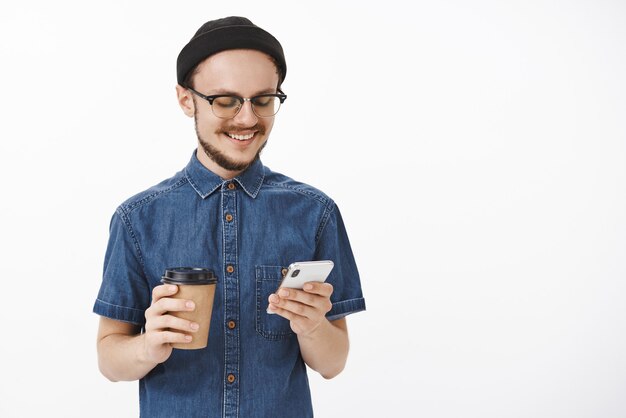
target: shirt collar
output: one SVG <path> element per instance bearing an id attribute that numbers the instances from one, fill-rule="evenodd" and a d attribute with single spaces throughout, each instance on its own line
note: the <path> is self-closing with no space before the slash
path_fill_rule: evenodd
<path id="1" fill-rule="evenodd" d="M 222 187 L 226 187 L 227 183 L 234 182 L 238 183 L 245 192 L 254 199 L 257 195 L 263 182 L 265 171 L 262 163 L 259 158 L 246 170 L 232 180 L 224 180 L 220 177 L 205 167 L 198 159 L 196 153 L 195 149 L 190 160 L 184 170 L 186 178 L 194 189 L 203 199 Z"/>

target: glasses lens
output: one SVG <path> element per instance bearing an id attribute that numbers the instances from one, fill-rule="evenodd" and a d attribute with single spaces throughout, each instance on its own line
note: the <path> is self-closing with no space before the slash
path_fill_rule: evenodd
<path id="1" fill-rule="evenodd" d="M 237 97 L 231 96 L 222 96 L 214 99 L 212 104 L 212 108 L 213 112 L 217 117 L 224 118 L 231 118 L 235 116 L 238 112 L 241 106 L 241 103 Z"/>
<path id="2" fill-rule="evenodd" d="M 255 114 L 261 117 L 269 117 L 273 116 L 277 113 L 279 109 L 281 104 L 279 98 L 275 96 L 267 95 L 268 96 L 257 96 L 251 100 Z"/>

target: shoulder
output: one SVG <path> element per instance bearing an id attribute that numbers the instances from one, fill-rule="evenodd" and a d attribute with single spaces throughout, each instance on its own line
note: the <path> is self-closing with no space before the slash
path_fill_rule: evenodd
<path id="1" fill-rule="evenodd" d="M 272 193 L 280 193 L 304 197 L 316 202 L 325 207 L 331 209 L 334 207 L 335 203 L 327 194 L 313 186 L 296 180 L 283 174 L 273 171 L 266 166 L 265 167 L 265 176 L 263 186 L 264 191 Z"/>
<path id="2" fill-rule="evenodd" d="M 172 197 L 173 193 L 182 187 L 189 184 L 188 180 L 183 171 L 180 171 L 173 176 L 160 182 L 153 186 L 130 197 L 120 204 L 117 211 L 124 214 L 128 214 L 141 207 L 155 202 L 161 200 L 166 200 Z"/>

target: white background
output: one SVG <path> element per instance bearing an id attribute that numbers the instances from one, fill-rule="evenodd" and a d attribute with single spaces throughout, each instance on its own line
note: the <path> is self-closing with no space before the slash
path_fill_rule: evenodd
<path id="1" fill-rule="evenodd" d="M 360 270 L 368 311 L 349 317 L 352 350 L 345 372 L 331 382 L 310 374 L 316 417 L 626 417 L 626 121 L 626 4 L 618 0 L 526 1 L 331 2 L 317 0 L 313 2 L 77 2 L 3 2 L 0 8 L 0 105 L 2 317 L 0 352 L 0 417 L 132 417 L 138 415 L 137 383 L 109 383 L 97 370 L 95 344 L 98 317 L 90 312 L 99 287 L 110 216 L 121 201 L 173 174 L 186 164 L 196 143 L 192 121 L 182 114 L 175 100 L 175 60 L 181 48 L 204 21 L 229 15 L 244 15 L 282 40 L 289 69 L 284 88 L 289 98 L 279 115 L 263 160 L 270 167 L 326 191 L 341 207 Z"/>

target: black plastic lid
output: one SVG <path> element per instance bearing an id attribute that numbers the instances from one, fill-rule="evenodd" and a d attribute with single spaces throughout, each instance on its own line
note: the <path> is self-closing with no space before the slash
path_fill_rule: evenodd
<path id="1" fill-rule="evenodd" d="M 217 283 L 217 278 L 212 270 L 205 268 L 183 267 L 178 267 L 174 268 L 167 268 L 161 280 L 162 283 L 173 284 L 196 285 L 200 285 L 213 284 Z"/>

